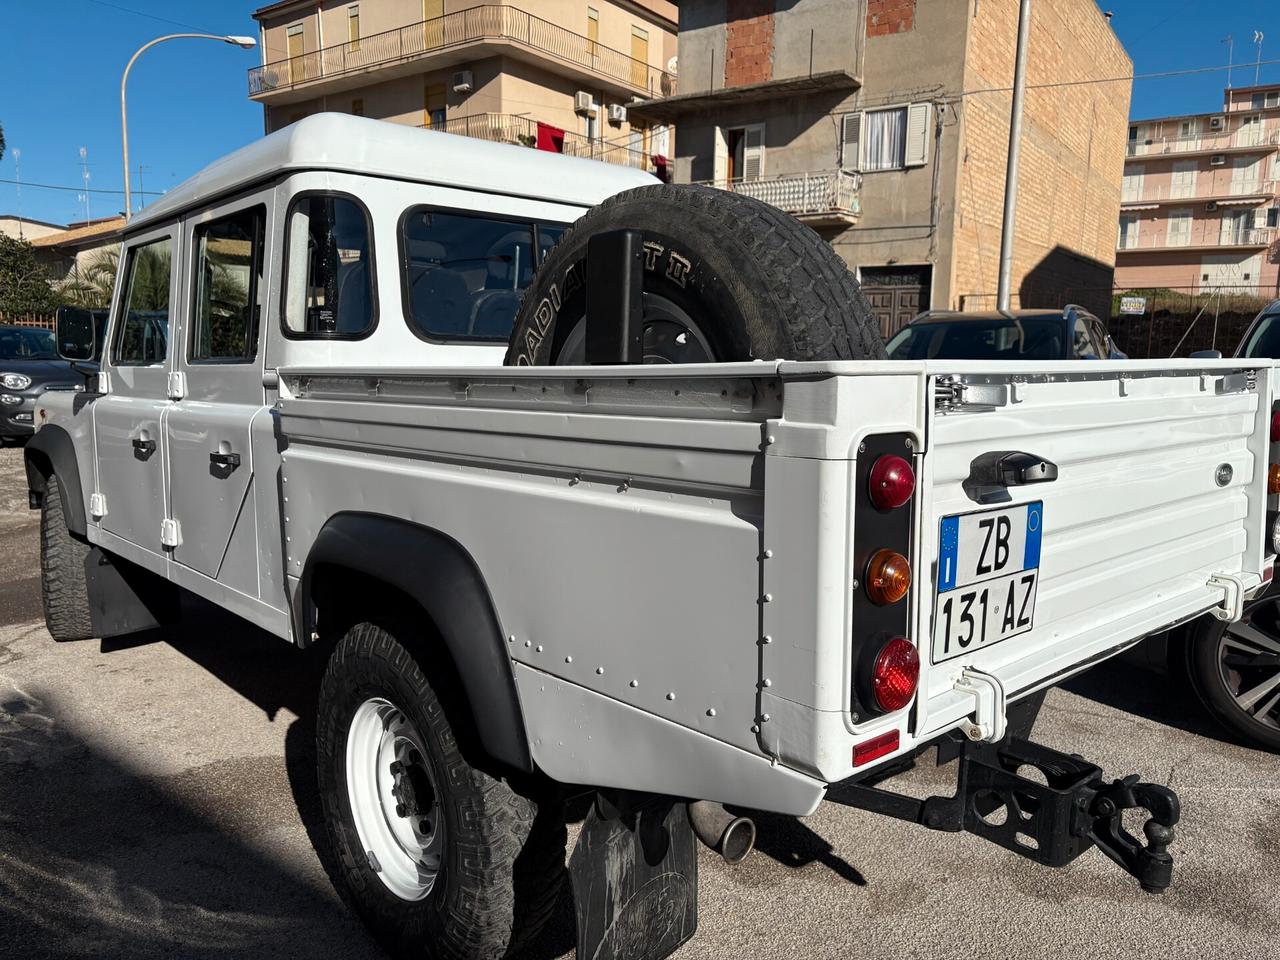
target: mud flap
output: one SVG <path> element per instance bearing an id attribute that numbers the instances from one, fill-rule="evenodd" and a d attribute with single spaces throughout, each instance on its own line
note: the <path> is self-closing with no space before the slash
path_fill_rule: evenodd
<path id="1" fill-rule="evenodd" d="M 653 798 L 640 802 L 617 801 L 598 794 L 583 824 L 569 864 L 577 917 L 577 956 L 582 960 L 663 960 L 694 936 L 697 924 L 697 868 L 695 838 L 688 820 L 687 805 L 670 799 Z"/>

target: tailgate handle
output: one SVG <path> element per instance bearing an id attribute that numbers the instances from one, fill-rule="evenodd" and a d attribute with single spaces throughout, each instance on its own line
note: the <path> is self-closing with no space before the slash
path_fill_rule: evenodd
<path id="1" fill-rule="evenodd" d="M 1020 451 L 998 451 L 982 455 L 972 462 L 968 484 L 978 487 L 1006 487 L 1055 481 L 1058 476 L 1058 468 L 1054 463 L 1036 455 Z"/>

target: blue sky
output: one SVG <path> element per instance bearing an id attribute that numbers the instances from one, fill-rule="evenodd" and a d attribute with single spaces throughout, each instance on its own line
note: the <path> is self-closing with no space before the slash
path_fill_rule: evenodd
<path id="1" fill-rule="evenodd" d="M 77 186 L 82 182 L 78 148 L 87 149 L 91 188 L 122 189 L 118 90 L 121 69 L 137 46 L 161 34 L 186 29 L 258 36 L 251 12 L 261 3 L 230 0 L 5 0 L 5 51 L 0 60 L 0 118 L 10 148 L 0 163 L 0 180 L 15 180 L 14 147 L 21 151 L 21 177 L 25 182 Z M 135 190 L 140 163 L 145 190 L 168 189 L 217 157 L 262 135 L 262 109 L 246 97 L 246 70 L 259 62 L 260 54 L 209 41 L 187 40 L 162 44 L 143 55 L 131 74 L 129 103 L 131 160 Z M 1280 0 L 1109 0 L 1100 5 L 1114 12 L 1113 27 L 1133 58 L 1138 73 L 1226 64 L 1225 35 L 1235 35 L 1236 86 L 1253 83 L 1253 30 L 1265 32 L 1263 59 L 1280 59 Z M 1139 117 L 1215 109 L 1227 76 L 1222 72 L 1134 83 L 1133 115 Z M 63 223 L 84 218 L 84 204 L 77 194 L 27 187 L 22 190 L 20 205 L 23 216 Z M 98 218 L 123 209 L 120 194 L 90 194 L 90 214 Z M 13 212 L 20 206 L 14 185 L 0 182 L 0 212 Z M 1280 65 L 1262 66 L 1262 82 L 1280 82 Z M 538 0 L 513 0 L 536 11 Z"/>

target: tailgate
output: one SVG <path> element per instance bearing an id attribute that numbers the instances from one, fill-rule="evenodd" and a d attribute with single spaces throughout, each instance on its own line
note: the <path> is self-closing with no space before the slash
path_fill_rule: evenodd
<path id="1" fill-rule="evenodd" d="M 1209 582 L 1218 574 L 1236 575 L 1248 589 L 1261 583 L 1271 369 L 1151 369 L 1151 365 L 1100 364 L 1087 373 L 933 375 L 919 543 L 935 572 L 928 595 L 922 590 L 917 610 L 922 672 L 917 737 L 941 728 L 972 711 L 972 700 L 952 689 L 966 667 L 998 677 L 1010 698 L 1053 681 L 1142 637 L 1220 604 L 1224 589 Z M 999 486 L 980 471 L 1000 451 L 1020 451 L 1057 467 L 1056 479 Z"/>

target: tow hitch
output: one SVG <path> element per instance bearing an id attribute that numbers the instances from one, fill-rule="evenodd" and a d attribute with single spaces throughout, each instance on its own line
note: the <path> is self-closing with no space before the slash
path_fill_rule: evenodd
<path id="1" fill-rule="evenodd" d="M 1023 739 L 1010 737 L 996 744 L 946 741 L 939 746 L 939 763 L 947 762 L 958 753 L 957 793 L 952 797 L 932 797 L 921 800 L 862 783 L 832 785 L 827 800 L 919 823 L 942 832 L 967 830 L 1034 861 L 1053 867 L 1063 867 L 1094 845 L 1138 880 L 1144 890 L 1159 894 L 1171 884 L 1173 861 L 1168 851 L 1180 811 L 1177 795 L 1167 787 L 1139 781 L 1138 774 L 1107 782 L 1101 769 L 1078 756 L 1064 754 Z M 1128 832 L 1121 823 L 1124 810 L 1145 809 L 1150 815 L 1143 828 L 1145 843 Z M 1028 766 L 1039 772 L 1045 782 L 1022 776 L 1019 771 Z"/>

